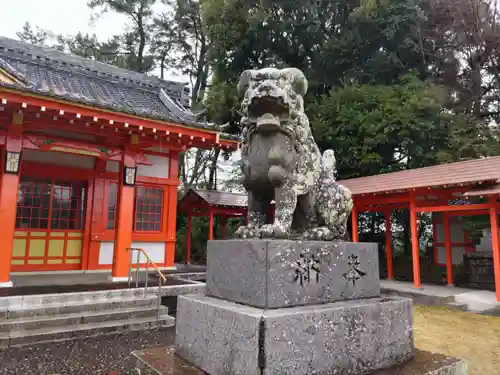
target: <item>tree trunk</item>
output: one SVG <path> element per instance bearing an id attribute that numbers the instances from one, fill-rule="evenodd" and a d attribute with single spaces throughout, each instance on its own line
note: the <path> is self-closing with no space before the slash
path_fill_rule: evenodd
<path id="1" fill-rule="evenodd" d="M 209 169 L 209 178 L 207 188 L 209 190 L 217 190 L 217 163 L 220 153 L 220 149 L 216 149 L 211 159 L 211 163 Z"/>

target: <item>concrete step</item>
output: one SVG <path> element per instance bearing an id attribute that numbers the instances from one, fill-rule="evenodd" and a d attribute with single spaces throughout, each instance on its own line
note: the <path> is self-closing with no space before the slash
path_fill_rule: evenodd
<path id="1" fill-rule="evenodd" d="M 134 318 L 156 317 L 158 313 L 157 305 L 153 306 L 143 306 L 128 308 L 118 308 L 113 310 L 93 311 L 86 311 L 74 313 L 56 315 L 36 316 L 23 318 L 7 319 L 0 321 L 0 334 L 21 330 L 27 330 L 63 326 L 74 326 L 87 323 L 93 323 L 124 320 Z M 160 306 L 160 315 L 168 315 L 168 308 L 164 306 Z"/>
<path id="2" fill-rule="evenodd" d="M 430 294 L 425 294 L 419 290 L 410 291 L 396 290 L 385 288 L 381 286 L 381 294 L 397 296 L 413 299 L 415 303 L 424 305 L 429 306 L 445 306 L 446 304 L 454 301 L 454 295 L 446 296 L 438 296 Z"/>
<path id="3" fill-rule="evenodd" d="M 157 296 L 148 296 L 140 298 L 117 298 L 105 300 L 106 299 L 83 302 L 74 302 L 74 301 L 63 303 L 49 303 L 29 306 L 21 305 L 12 305 L 5 309 L 3 314 L 0 313 L 0 321 L 15 319 L 22 319 L 31 317 L 56 316 L 86 312 L 112 311 L 118 308 L 129 308 L 138 307 L 157 306 Z"/>
<path id="4" fill-rule="evenodd" d="M 51 304 L 59 304 L 78 303 L 83 304 L 98 301 L 113 299 L 142 298 L 146 296 L 150 296 L 157 295 L 157 288 L 150 287 L 146 290 L 143 288 L 137 288 L 110 290 L 68 293 L 48 294 L 18 296 L 0 297 L 0 309 L 8 308 L 11 306 L 22 306 L 27 307 Z"/>
<path id="5" fill-rule="evenodd" d="M 110 321 L 85 323 L 83 324 L 33 329 L 18 331 L 14 331 L 8 334 L 0 334 L 0 348 L 12 346 L 18 347 L 37 343 L 62 341 L 90 337 L 127 331 L 137 331 L 151 329 L 159 327 L 171 327 L 175 325 L 175 318 L 168 315 L 162 315 L 158 320 L 156 316 Z"/>

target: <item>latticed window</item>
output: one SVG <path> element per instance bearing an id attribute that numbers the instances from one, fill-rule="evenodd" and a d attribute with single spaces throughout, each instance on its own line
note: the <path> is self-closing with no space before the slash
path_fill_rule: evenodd
<path id="1" fill-rule="evenodd" d="M 162 228 L 163 188 L 157 187 L 136 186 L 135 191 L 134 219 L 133 230 L 139 232 L 161 232 Z M 108 206 L 107 229 L 111 230 L 115 229 L 116 221 L 117 190 L 119 186 L 115 183 L 110 183 L 108 193 Z"/>
<path id="2" fill-rule="evenodd" d="M 118 188 L 118 184 L 116 183 L 110 183 L 109 187 L 108 198 L 108 206 L 107 227 L 105 227 L 109 230 L 113 230 L 115 228 L 116 216 L 117 193 Z"/>
<path id="3" fill-rule="evenodd" d="M 81 182 L 67 182 L 42 179 L 34 179 L 26 177 L 22 177 L 19 185 L 17 206 L 16 223 L 16 228 L 21 229 L 43 229 L 66 230 L 83 230 L 85 193 L 85 183 Z"/>
<path id="4" fill-rule="evenodd" d="M 136 187 L 135 202 L 135 214 L 134 231 L 160 232 L 162 225 L 163 188 L 138 186 Z"/>

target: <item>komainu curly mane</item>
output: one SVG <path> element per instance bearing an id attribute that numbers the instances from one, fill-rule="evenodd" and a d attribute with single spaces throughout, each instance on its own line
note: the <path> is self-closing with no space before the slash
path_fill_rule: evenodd
<path id="1" fill-rule="evenodd" d="M 304 103 L 303 96 L 307 93 L 308 84 L 304 75 L 300 70 L 293 68 L 281 69 L 268 68 L 257 70 L 248 70 L 242 73 L 237 89 L 243 97 L 241 105 L 243 114 L 241 122 L 243 126 L 242 169 L 244 177 L 244 185 L 248 193 L 248 225 L 238 228 L 235 236 L 243 238 L 257 237 L 270 238 L 281 238 L 300 237 L 305 239 L 326 240 L 344 239 L 346 232 L 346 223 L 352 208 L 351 192 L 343 186 L 336 183 L 334 178 L 335 158 L 332 150 L 326 150 L 322 156 L 310 130 L 309 121 L 304 111 Z M 267 215 L 271 200 L 275 200 L 275 218 L 272 224 Z"/>

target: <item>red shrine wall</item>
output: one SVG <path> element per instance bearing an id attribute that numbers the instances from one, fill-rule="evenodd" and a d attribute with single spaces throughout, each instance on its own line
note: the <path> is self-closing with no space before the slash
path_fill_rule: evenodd
<path id="1" fill-rule="evenodd" d="M 16 226 L 12 256 L 12 272 L 33 271 L 81 270 L 111 269 L 113 258 L 114 235 L 119 163 L 111 161 L 104 163 L 93 157 L 66 153 L 25 150 L 22 155 L 21 175 L 17 201 Z M 173 267 L 177 194 L 177 154 L 172 157 L 163 149 L 161 155 L 146 155 L 152 166 L 138 165 L 134 204 L 134 221 L 132 231 L 132 246 L 146 250 L 153 261 L 160 267 Z M 133 254 L 134 263 L 137 255 Z"/>

